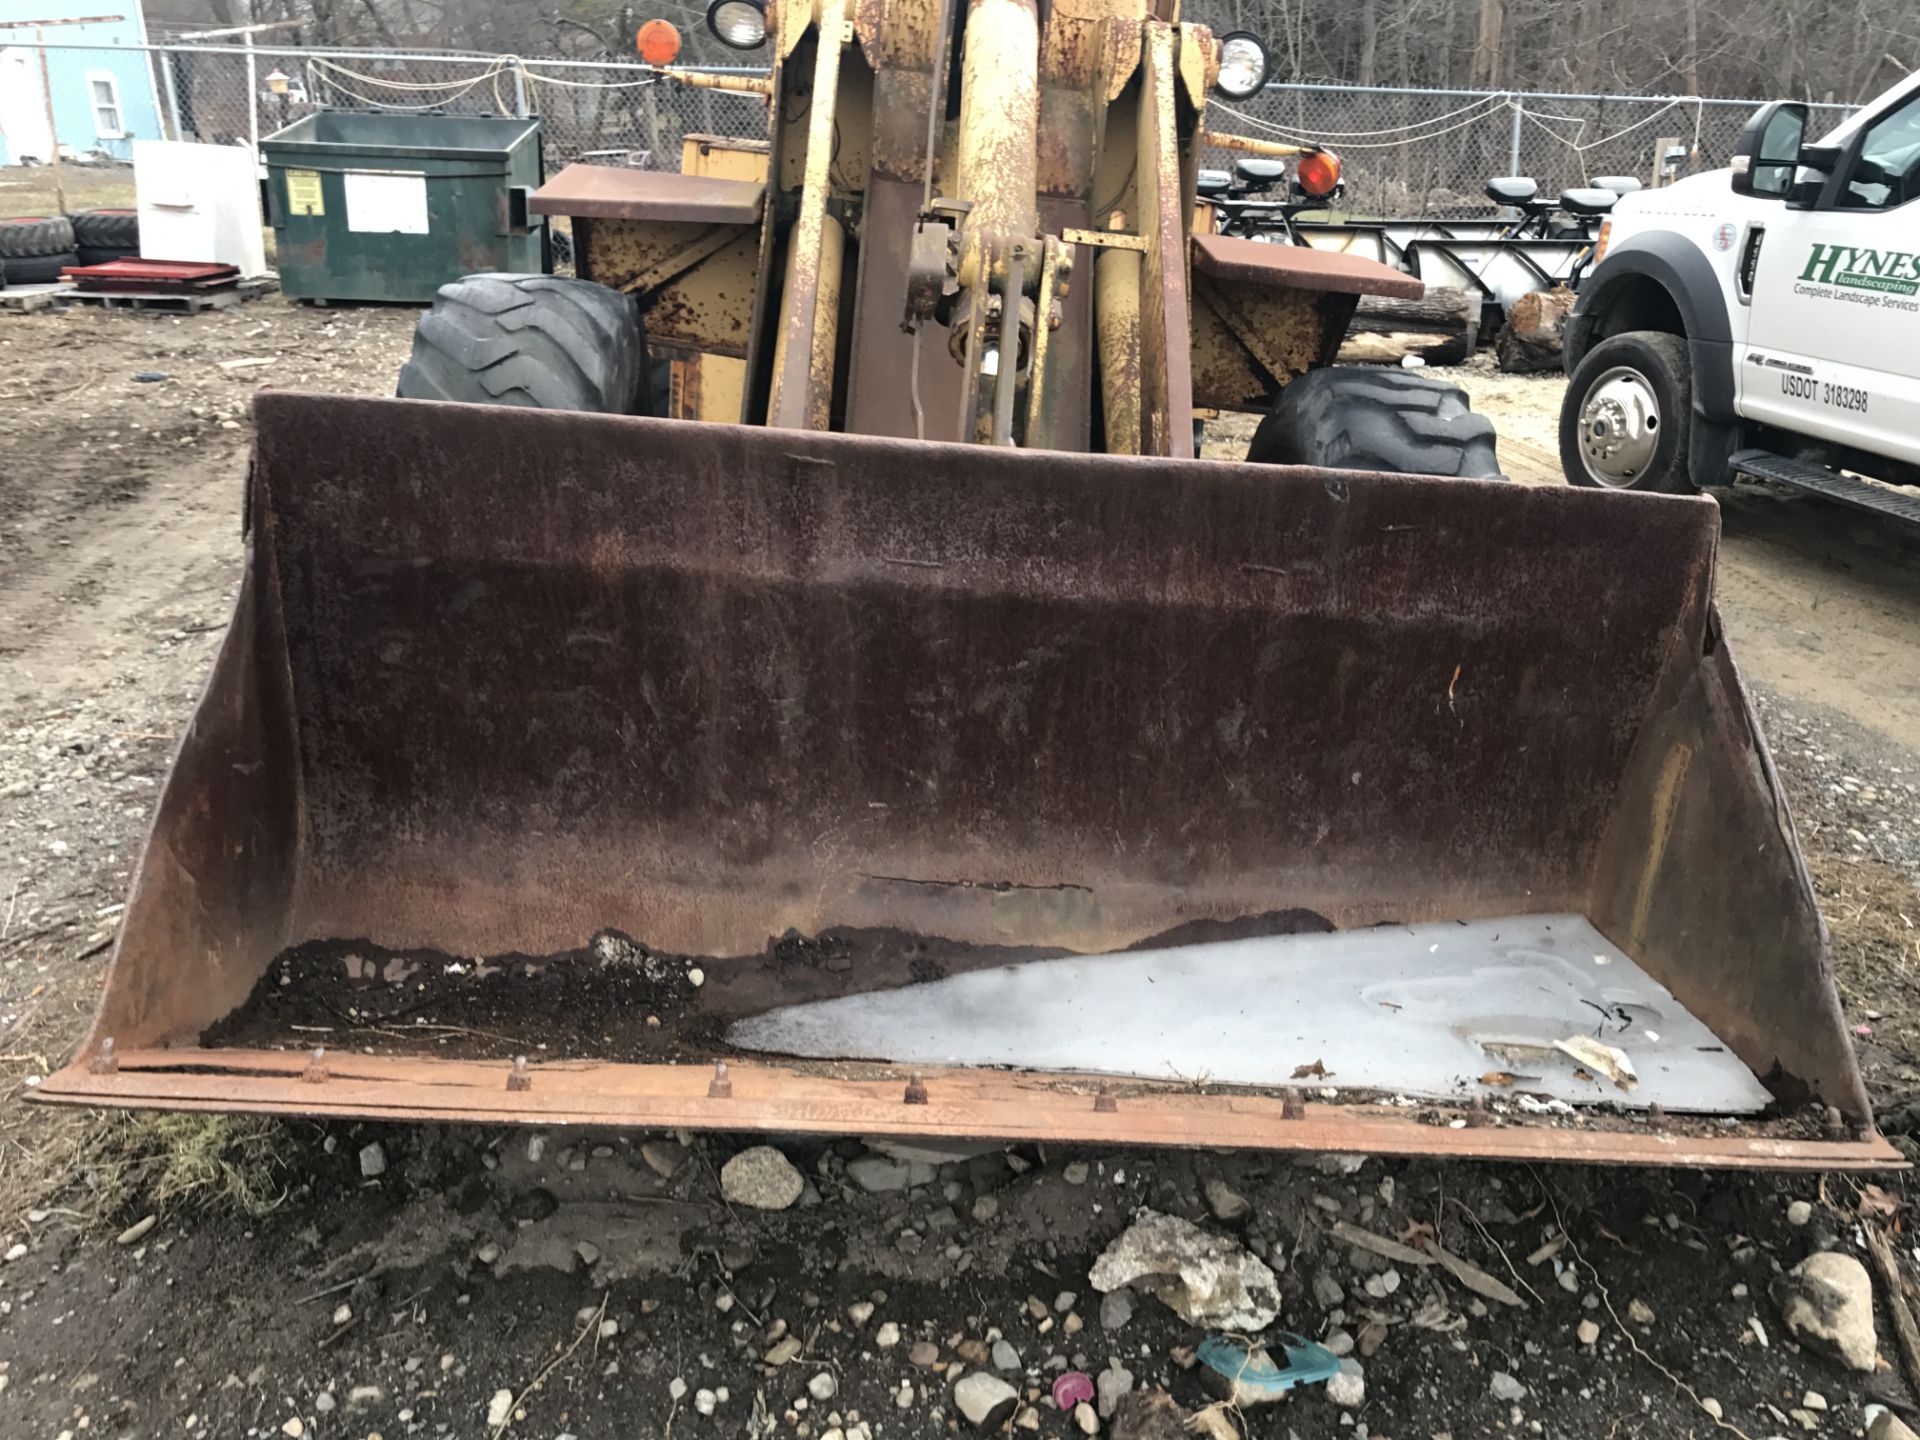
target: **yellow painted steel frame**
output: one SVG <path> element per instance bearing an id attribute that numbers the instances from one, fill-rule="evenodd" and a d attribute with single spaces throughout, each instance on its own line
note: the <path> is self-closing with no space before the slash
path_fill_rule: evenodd
<path id="1" fill-rule="evenodd" d="M 861 428 L 920 405 L 919 386 L 954 387 L 977 419 L 958 430 L 973 439 L 1012 435 L 1030 444 L 1076 443 L 1052 429 L 1061 413 L 1095 417 L 1091 448 L 1165 456 L 1190 456 L 1196 369 L 1209 377 L 1204 403 L 1243 405 L 1271 392 L 1318 354 L 1319 310 L 1306 298 L 1279 293 L 1227 317 L 1193 293 L 1188 243 L 1194 221 L 1193 181 L 1219 49 L 1208 29 L 1167 19 L 1149 0 L 1057 0 L 1042 11 L 1030 0 L 954 0 L 950 23 L 966 31 L 958 75 L 946 74 L 941 0 L 780 0 L 772 7 L 771 152 L 709 166 L 710 143 L 682 164 L 689 172 L 768 180 L 765 218 L 751 238 L 723 238 L 706 225 L 630 220 L 616 245 L 602 220 L 594 278 L 646 292 L 651 337 L 662 346 L 743 360 L 739 381 L 710 393 L 693 364 L 681 362 L 678 413 L 816 430 L 836 426 L 849 384 L 868 395 Z M 880 335 L 907 246 L 869 228 L 876 185 L 919 182 L 931 105 L 935 115 L 934 196 L 953 226 L 954 323 L 1006 327 L 998 379 L 945 367 L 984 365 L 988 347 L 957 335 L 949 356 L 922 347 L 916 367 L 857 358 Z M 1077 263 L 1092 294 L 1072 305 L 1068 271 Z M 1247 327 L 1269 318 L 1286 322 L 1271 342 Z M 1011 412 L 997 394 L 1001 381 L 1022 390 Z M 955 116 L 934 90 L 958 85 Z M 1017 260 L 1022 290 L 1007 294 L 1010 264 Z M 1013 364 L 1015 331 L 1026 366 Z"/>
<path id="2" fill-rule="evenodd" d="M 665 352 L 671 361 L 672 379 L 669 415 L 673 418 L 739 423 L 744 417 L 746 367 L 742 355 L 680 348 L 663 342 L 657 328 L 650 328 L 649 347 Z M 768 141 L 694 132 L 683 139 L 681 169 L 685 175 L 763 183 L 767 179 L 769 148 Z M 749 256 L 749 269 L 742 288 L 712 286 L 711 300 L 724 300 L 743 340 L 747 331 L 755 273 Z M 753 243 L 757 254 L 757 231 Z"/>

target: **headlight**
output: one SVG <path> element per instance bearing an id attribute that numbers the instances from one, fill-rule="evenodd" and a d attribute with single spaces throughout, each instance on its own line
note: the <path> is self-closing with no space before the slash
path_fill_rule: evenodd
<path id="1" fill-rule="evenodd" d="M 1261 40 L 1250 32 L 1236 31 L 1221 37 L 1220 67 L 1215 89 L 1222 95 L 1233 100 L 1244 100 L 1257 93 L 1265 83 L 1269 64 L 1266 48 Z"/>
<path id="2" fill-rule="evenodd" d="M 753 50 L 764 46 L 767 36 L 766 12 L 762 0 L 711 0 L 705 17 L 710 32 L 725 45 L 740 50 Z"/>

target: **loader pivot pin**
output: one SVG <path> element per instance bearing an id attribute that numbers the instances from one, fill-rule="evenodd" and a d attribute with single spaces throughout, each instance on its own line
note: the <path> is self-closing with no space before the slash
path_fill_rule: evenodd
<path id="1" fill-rule="evenodd" d="M 106 1037 L 102 1041 L 98 1051 L 91 1060 L 91 1072 L 97 1074 L 112 1074 L 118 1072 L 118 1063 L 115 1051 L 115 1040 L 111 1037 Z"/>
<path id="2" fill-rule="evenodd" d="M 329 1070 L 326 1060 L 326 1052 L 324 1047 L 316 1047 L 309 1053 L 308 1062 L 302 1074 L 302 1081 L 309 1083 L 318 1083 L 329 1079 Z"/>
<path id="3" fill-rule="evenodd" d="M 903 1103 L 910 1105 L 926 1105 L 928 1101 L 928 1093 L 920 1073 L 915 1071 L 911 1076 L 904 1092 Z"/>
<path id="4" fill-rule="evenodd" d="M 507 1078 L 506 1087 L 509 1091 L 531 1091 L 531 1076 L 528 1069 L 527 1057 L 523 1055 L 514 1058 L 511 1070 Z"/>
<path id="5" fill-rule="evenodd" d="M 732 1097 L 732 1086 L 726 1063 L 722 1061 L 716 1061 L 713 1076 L 710 1082 L 708 1092 L 709 1098 L 727 1099 Z"/>

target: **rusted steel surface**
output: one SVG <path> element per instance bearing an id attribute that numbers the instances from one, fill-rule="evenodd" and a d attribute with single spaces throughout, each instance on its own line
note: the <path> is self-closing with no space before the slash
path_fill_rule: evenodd
<path id="1" fill-rule="evenodd" d="M 1195 405 L 1234 410 L 1266 410 L 1281 387 L 1298 375 L 1329 360 L 1346 328 L 1358 297 L 1339 293 L 1290 287 L 1221 286 L 1197 271 L 1192 285 L 1192 385 Z"/>
<path id="2" fill-rule="evenodd" d="M 1144 455 L 1192 457 L 1191 345 L 1188 295 L 1185 210 L 1175 96 L 1174 27 L 1151 20 L 1143 25 L 1137 140 L 1136 179 L 1141 232 L 1148 242 L 1142 273 L 1141 322 L 1141 444 Z"/>
<path id="3" fill-rule="evenodd" d="M 1426 293 L 1422 280 L 1363 257 L 1302 246 L 1273 245 L 1233 236 L 1196 234 L 1192 237 L 1194 268 L 1224 284 L 1289 287 L 1415 299 Z"/>
<path id="4" fill-rule="evenodd" d="M 765 183 L 771 143 L 766 140 L 693 132 L 682 137 L 682 174 Z"/>
<path id="5" fill-rule="evenodd" d="M 1038 231 L 1039 37 L 1036 0 L 965 0 L 967 20 L 963 56 L 955 195 L 972 203 L 962 223 L 964 233 L 981 235 L 996 246 L 1029 239 Z"/>
<path id="6" fill-rule="evenodd" d="M 846 0 L 821 0 L 811 81 L 796 217 L 786 240 L 788 255 L 784 283 L 773 323 L 778 327 L 767 424 L 784 429 L 825 428 L 820 422 L 830 409 L 834 378 L 831 349 L 824 352 L 816 342 L 823 319 L 821 266 L 835 142 L 847 8 Z M 792 162 L 794 151 L 785 147 L 772 158 Z M 827 286 L 837 298 L 837 282 Z"/>
<path id="7" fill-rule="evenodd" d="M 784 930 L 873 925 L 970 942 L 1113 950 L 1188 923 L 1307 909 L 1337 926 L 1564 910 L 1587 913 L 1789 1102 L 1815 1096 L 1863 1123 L 1868 1110 L 1827 971 L 1826 942 L 1791 828 L 1708 602 L 1718 513 L 1710 501 L 1220 464 L 1063 455 L 615 417 L 269 393 L 258 398 L 248 566 L 236 618 L 164 791 L 81 1064 L 115 1038 L 118 1075 L 60 1078 L 54 1095 L 325 1108 L 226 1080 L 141 1080 L 135 1052 L 185 1044 L 235 1007 L 286 945 L 334 937 L 465 954 L 553 953 L 613 926 L 672 954 L 747 955 Z M 508 1114 L 412 1078 L 445 1074 L 433 1064 L 379 1072 L 390 1113 Z M 788 1114 L 774 1094 L 748 1124 L 875 1127 L 867 1109 Z M 1402 1142 L 1334 1117 L 1308 1148 L 1389 1148 Z M 1474 1131 L 1482 1153 L 1536 1153 L 1526 1131 Z M 958 1134 L 1003 1128 L 940 1106 L 932 1117 Z M 1225 1121 L 1192 1143 L 1255 1145 Z M 627 1073 L 603 1070 L 594 1083 L 614 1102 Z M 223 1052 L 187 1051 L 172 1064 L 226 1063 Z M 632 1094 L 667 1083 L 643 1069 Z"/>
<path id="8" fill-rule="evenodd" d="M 745 357 L 759 249 L 759 228 L 625 219 L 576 218 L 574 226 L 578 268 L 582 276 L 617 289 L 644 291 L 647 304 L 646 325 L 649 340 L 735 357 Z"/>
<path id="9" fill-rule="evenodd" d="M 1732 1169 L 1897 1170 L 1906 1164 L 1884 1139 L 1830 1140 L 1742 1133 L 1688 1133 L 1688 1126 L 1640 1124 L 1619 1128 L 1505 1123 L 1484 1113 L 1433 1106 L 1413 1112 L 1387 1107 L 1329 1104 L 1241 1092 L 1214 1094 L 1086 1076 L 1045 1076 L 996 1071 L 932 1070 L 913 1074 L 855 1065 L 850 1075 L 830 1076 L 730 1059 L 723 1083 L 698 1066 L 532 1064 L 518 1072 L 510 1062 L 418 1061 L 328 1053 L 322 1080 L 304 1079 L 304 1054 L 231 1050 L 191 1057 L 150 1051 L 122 1055 L 117 1074 L 100 1077 L 77 1065 L 48 1078 L 36 1096 L 55 1102 L 263 1112 L 372 1120 L 640 1127 L 1245 1149 L 1284 1152 L 1358 1152 L 1444 1159 L 1497 1159 Z"/>
<path id="10" fill-rule="evenodd" d="M 1126 249 L 1104 249 L 1094 252 L 1095 321 L 1098 332 L 1098 354 L 1103 403 L 1104 449 L 1109 454 L 1137 455 L 1141 453 L 1141 381 L 1140 362 L 1142 253 Z"/>
<path id="11" fill-rule="evenodd" d="M 1653 953 L 1685 948 L 1688 960 L 1664 981 L 1683 1004 L 1716 1018 L 1713 1028 L 1777 1093 L 1790 1100 L 1816 1099 L 1854 1116 L 1868 1113 L 1868 1099 L 1854 1064 L 1831 971 L 1828 934 L 1818 909 L 1780 782 L 1715 610 L 1711 611 L 1698 644 L 1668 651 L 1658 692 L 1662 700 L 1643 731 L 1597 861 L 1593 919 L 1632 950 Z M 1721 996 L 1758 991 L 1767 1003 L 1728 1012 Z M 1694 607 L 1706 605 L 1711 576 L 1699 576 Z"/>
<path id="12" fill-rule="evenodd" d="M 948 331 L 937 325 L 924 325 L 917 336 L 902 331 L 913 218 L 920 199 L 918 182 L 875 180 L 868 198 L 854 313 L 845 429 L 858 434 L 912 438 L 915 431 L 912 388 L 914 346 L 920 346 L 918 384 L 928 436 L 949 437 L 956 435 L 963 375 L 948 351 Z M 1050 336 L 1042 424 L 1028 432 L 1027 445 L 1036 448 L 1083 452 L 1089 445 L 1094 357 L 1093 287 L 1090 256 L 1079 262 L 1067 294 L 1061 298 L 1063 325 Z M 1085 211 L 1076 201 L 1041 197 L 1041 225 L 1052 234 L 1085 221 Z"/>
<path id="13" fill-rule="evenodd" d="M 574 163 L 540 187 L 530 199 L 530 209 L 541 214 L 635 220 L 694 222 L 704 224 L 757 225 L 761 219 L 765 194 L 764 182 Z"/>

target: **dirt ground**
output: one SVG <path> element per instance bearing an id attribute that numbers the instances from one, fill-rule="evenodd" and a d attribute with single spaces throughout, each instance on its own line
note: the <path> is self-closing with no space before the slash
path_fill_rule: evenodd
<path id="1" fill-rule="evenodd" d="M 742 1139 L 304 1123 L 190 1130 L 28 1106 L 21 1098 L 69 1052 L 85 1022 L 166 756 L 203 681 L 234 595 L 250 395 L 259 385 L 388 393 L 414 318 L 406 309 L 306 309 L 272 298 L 192 319 L 82 310 L 0 318 L 0 883 L 0 1434 L 8 1436 L 773 1436 L 820 1440 L 968 1433 L 952 1387 L 957 1371 L 1000 1371 L 1024 1393 L 1014 1433 L 1081 1434 L 1045 1393 L 1067 1368 L 1207 1404 L 1187 1350 L 1205 1334 L 1144 1293 L 1104 1304 L 1088 1272 L 1141 1206 L 1184 1216 L 1264 1257 L 1278 1275 L 1281 1324 L 1353 1352 L 1365 1398 L 1317 1387 L 1237 1419 L 1252 1436 L 1857 1435 L 1872 1405 L 1910 1405 L 1882 1294 L 1877 1369 L 1854 1373 L 1794 1341 L 1770 1292 L 1780 1274 L 1819 1249 L 1862 1255 L 1862 1216 L 1903 1218 L 1907 1182 L 1469 1166 L 1153 1150 L 882 1153 L 857 1141 L 777 1141 L 803 1192 L 793 1209 L 760 1212 L 729 1196 L 720 1176 Z M 1838 980 L 1884 1122 L 1912 1128 L 1904 1105 L 1920 1081 L 1920 545 L 1813 501 L 1728 492 L 1718 597 L 1787 782 L 1833 936 Z M 1502 428 L 1506 468 L 1522 483 L 1558 483 L 1553 434 L 1560 384 L 1472 368 L 1459 377 Z M 1417 1244 L 1426 1235 L 1517 1291 L 1515 1307 L 1440 1273 L 1334 1238 L 1336 1221 Z"/>

